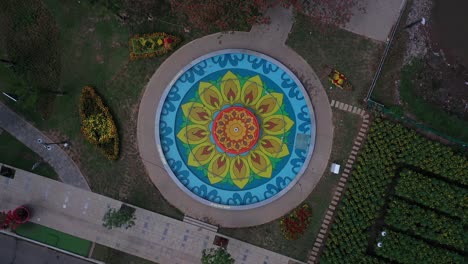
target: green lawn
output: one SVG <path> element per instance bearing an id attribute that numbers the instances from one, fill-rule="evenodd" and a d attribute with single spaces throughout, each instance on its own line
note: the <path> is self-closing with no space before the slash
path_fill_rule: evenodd
<path id="1" fill-rule="evenodd" d="M 287 44 L 303 57 L 311 66 L 320 79 L 330 98 L 350 104 L 357 105 L 362 104 L 372 81 L 373 76 L 378 65 L 384 44 L 366 38 L 344 30 L 338 29 L 331 29 L 325 32 L 321 29 L 319 29 L 308 19 L 301 15 L 297 15 L 296 20 L 288 39 Z M 338 88 L 328 89 L 332 86 L 327 77 L 328 74 L 327 67 L 335 67 L 344 74 L 349 79 L 353 86 L 354 91 L 343 91 Z"/>
<path id="2" fill-rule="evenodd" d="M 89 241 L 78 238 L 41 225 L 36 224 L 29 222 L 20 226 L 16 229 L 16 233 L 21 236 L 34 240 L 68 251 L 82 256 L 87 257 L 92 243 Z"/>
<path id="3" fill-rule="evenodd" d="M 444 134 L 460 140 L 468 144 L 468 122 L 449 114 L 443 110 L 427 102 L 417 94 L 415 85 L 418 85 L 418 76 L 424 68 L 423 61 L 415 60 L 409 64 L 404 66 L 401 72 L 400 94 L 401 98 L 404 103 L 404 108 L 407 113 L 411 113 L 418 120 L 424 123 L 428 126 Z"/>
<path id="4" fill-rule="evenodd" d="M 424 100 L 417 92 L 414 85 L 428 85 L 427 83 L 420 84 L 417 75 L 421 73 L 423 66 L 417 58 L 413 64 L 404 65 L 404 58 L 409 38 L 408 32 L 403 28 L 412 21 L 408 21 L 408 14 L 413 2 L 410 0 L 402 16 L 400 24 L 385 62 L 373 93 L 371 99 L 383 104 L 390 109 L 396 109 L 412 119 L 419 121 L 428 127 L 437 131 L 442 134 L 452 137 L 459 141 L 468 142 L 468 122 L 448 113 L 439 107 Z"/>
<path id="5" fill-rule="evenodd" d="M 314 190 L 305 201 L 311 206 L 312 212 L 312 217 L 311 224 L 304 235 L 300 239 L 293 241 L 286 240 L 281 232 L 280 228 L 279 219 L 275 221 L 259 226 L 249 228 L 229 229 L 221 228 L 219 232 L 238 239 L 294 258 L 305 262 L 309 253 L 314 243 L 321 226 L 323 218 L 327 209 L 339 180 L 339 175 L 332 174 L 327 170 Z M 333 111 L 333 119 L 335 126 L 333 146 L 332 152 L 330 160 L 344 166 L 348 156 L 352 148 L 355 136 L 357 135 L 360 122 L 360 118 L 356 115 L 339 110 Z"/>
<path id="6" fill-rule="evenodd" d="M 31 170 L 33 166 L 36 162 L 43 162 L 42 158 L 30 149 L 24 145 L 11 135 L 4 131 L 0 135 L 0 162 L 23 170 L 30 171 L 37 174 L 56 180 L 58 180 L 58 176 L 52 167 L 46 163 L 41 163 L 35 170 Z"/>
<path id="7" fill-rule="evenodd" d="M 40 32 L 42 28 L 56 27 L 59 34 L 57 46 L 50 47 L 57 49 L 60 62 L 58 90 L 67 93 L 62 96 L 56 96 L 50 103 L 50 114 L 44 120 L 35 108 L 23 108 L 2 98 L 6 103 L 22 114 L 41 129 L 58 137 L 71 139 L 73 156 L 82 172 L 89 180 L 91 188 L 95 192 L 173 217 L 181 219 L 182 214 L 167 203 L 149 179 L 139 156 L 136 139 L 136 121 L 140 97 L 148 80 L 166 57 L 133 61 L 129 61 L 128 40 L 133 34 L 162 31 L 180 36 L 187 42 L 196 35 L 184 35 L 183 28 L 165 23 L 150 21 L 136 25 L 120 23 L 115 15 L 97 2 L 91 6 L 90 1 L 52 0 L 28 0 L 30 8 L 34 11 L 37 6 L 44 5 L 51 19 L 38 21 L 39 25 L 34 25 L 34 29 Z M 117 161 L 109 161 L 93 146 L 86 142 L 80 131 L 80 121 L 78 111 L 78 103 L 81 90 L 86 85 L 93 86 L 109 107 L 118 127 L 121 144 L 121 156 Z M 162 14 L 157 17 L 168 21 L 167 14 Z M 24 80 L 31 80 L 26 76 L 15 76 Z M 40 22 L 49 23 L 42 26 Z"/>
<path id="8" fill-rule="evenodd" d="M 401 68 L 403 63 L 409 36 L 404 27 L 408 24 L 414 21 L 408 21 L 408 15 L 413 2 L 413 0 L 409 0 L 406 6 L 407 6 L 402 15 L 400 23 L 395 35 L 388 54 L 379 77 L 374 90 L 372 94 L 371 99 L 375 100 L 387 106 L 397 105 L 399 99 L 397 82 L 400 77 Z"/>

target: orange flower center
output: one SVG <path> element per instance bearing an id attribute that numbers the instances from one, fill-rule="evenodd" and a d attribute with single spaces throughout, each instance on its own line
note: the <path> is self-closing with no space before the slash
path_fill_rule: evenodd
<path id="1" fill-rule="evenodd" d="M 239 154 L 249 150 L 257 143 L 259 135 L 259 127 L 257 119 L 253 113 L 245 108 L 238 106 L 233 106 L 220 111 L 220 112 L 215 119 L 213 125 L 213 131 L 214 139 L 217 145 L 226 152 L 232 154 Z"/>

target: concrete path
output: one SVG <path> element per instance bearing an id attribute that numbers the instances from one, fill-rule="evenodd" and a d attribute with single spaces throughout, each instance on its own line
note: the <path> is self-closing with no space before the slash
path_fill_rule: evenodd
<path id="1" fill-rule="evenodd" d="M 93 264 L 91 262 L 78 258 L 50 249 L 46 247 L 31 243 L 25 240 L 2 234 L 0 234 L 0 263 L 17 264 L 29 264 L 33 263 L 54 264 Z"/>
<path id="2" fill-rule="evenodd" d="M 136 209 L 136 225 L 129 229 L 115 229 L 109 230 L 102 226 L 102 218 L 109 207 L 120 208 L 122 202 L 94 193 L 24 171 L 17 169 L 13 180 L 0 175 L 0 211 L 17 207 L 18 205 L 25 204 L 33 208 L 34 214 L 31 221 L 66 233 L 162 264 L 178 264 L 199 263 L 203 249 L 213 247 L 213 242 L 216 235 L 228 238 L 229 242 L 227 249 L 238 264 L 288 264 L 301 263 L 287 257 L 223 235 L 177 220 L 139 208 Z"/>
<path id="3" fill-rule="evenodd" d="M 57 145 L 51 145 L 52 149 L 48 150 L 41 144 L 37 143 L 37 139 L 41 139 L 45 142 L 54 142 L 46 136 L 32 125 L 10 109 L 0 101 L 0 127 L 12 135 L 25 145 L 43 158 L 45 162 L 46 162 L 52 166 L 60 178 L 62 182 L 80 188 L 87 190 L 91 190 L 85 178 L 73 160 L 68 156 L 66 152 Z"/>
<path id="4" fill-rule="evenodd" d="M 251 32 L 239 32 L 217 33 L 200 38 L 189 43 L 180 48 L 162 63 L 150 80 L 140 103 L 137 132 L 139 151 L 149 176 L 152 181 L 167 200 L 185 214 L 195 218 L 225 227 L 243 227 L 259 225 L 275 220 L 287 213 L 306 199 L 318 183 L 327 167 L 332 147 L 333 133 L 332 114 L 327 95 L 319 79 L 313 70 L 304 59 L 284 43 L 292 26 L 292 11 L 278 7 L 268 12 L 272 20 L 270 25 L 254 26 Z M 176 184 L 168 174 L 156 147 L 155 130 L 156 111 L 167 85 L 171 82 L 178 72 L 194 60 L 206 54 L 223 49 L 246 49 L 262 53 L 275 59 L 283 64 L 297 76 L 309 94 L 314 110 L 316 122 L 316 135 L 314 151 L 306 170 L 293 187 L 278 199 L 266 205 L 251 210 L 228 210 L 202 204 L 189 196 L 180 188 Z"/>
<path id="5" fill-rule="evenodd" d="M 349 22 L 344 27 L 344 29 L 375 40 L 385 42 L 387 39 L 392 28 L 396 22 L 403 6 L 406 0 L 364 0 L 362 1 L 365 11 L 358 10 L 357 6 L 353 11 L 354 13 Z"/>
<path id="6" fill-rule="evenodd" d="M 287 39 L 292 27 L 294 23 L 294 17 L 293 13 L 292 8 L 286 9 L 278 5 L 273 8 L 271 8 L 266 12 L 266 16 L 270 18 L 270 24 L 257 24 L 252 27 L 250 33 L 254 35 L 258 38 L 263 39 L 272 43 L 285 43 Z"/>

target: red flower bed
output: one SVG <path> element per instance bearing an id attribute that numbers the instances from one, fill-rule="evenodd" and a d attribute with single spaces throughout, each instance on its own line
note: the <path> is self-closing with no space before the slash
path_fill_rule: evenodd
<path id="1" fill-rule="evenodd" d="M 23 224 L 29 221 L 31 215 L 30 211 L 27 207 L 23 206 L 20 206 L 13 210 L 14 211 L 9 210 L 8 212 L 0 212 L 0 230 L 2 229 L 6 229 L 10 228 L 14 231 L 18 225 Z"/>
<path id="2" fill-rule="evenodd" d="M 282 218 L 280 222 L 281 229 L 285 238 L 289 240 L 295 240 L 302 236 L 306 230 L 310 223 L 311 218 L 312 214 L 312 210 L 308 204 L 304 204 L 295 209 L 290 213 Z"/>

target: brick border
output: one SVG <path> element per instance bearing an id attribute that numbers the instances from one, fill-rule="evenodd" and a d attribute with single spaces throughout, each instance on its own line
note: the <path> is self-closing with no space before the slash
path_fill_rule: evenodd
<path id="1" fill-rule="evenodd" d="M 344 192 L 350 174 L 363 142 L 366 138 L 369 127 L 370 120 L 370 116 L 365 110 L 358 107 L 346 104 L 338 101 L 332 100 L 330 104 L 333 109 L 333 107 L 353 114 L 359 115 L 362 119 L 361 125 L 359 129 L 352 148 L 348 157 L 348 159 L 341 174 L 335 193 L 333 195 L 332 200 L 326 212 L 322 222 L 321 227 L 313 245 L 313 247 L 309 254 L 307 264 L 314 264 L 319 262 L 319 256 L 323 249 L 328 233 L 333 222 L 333 217 Z"/>

